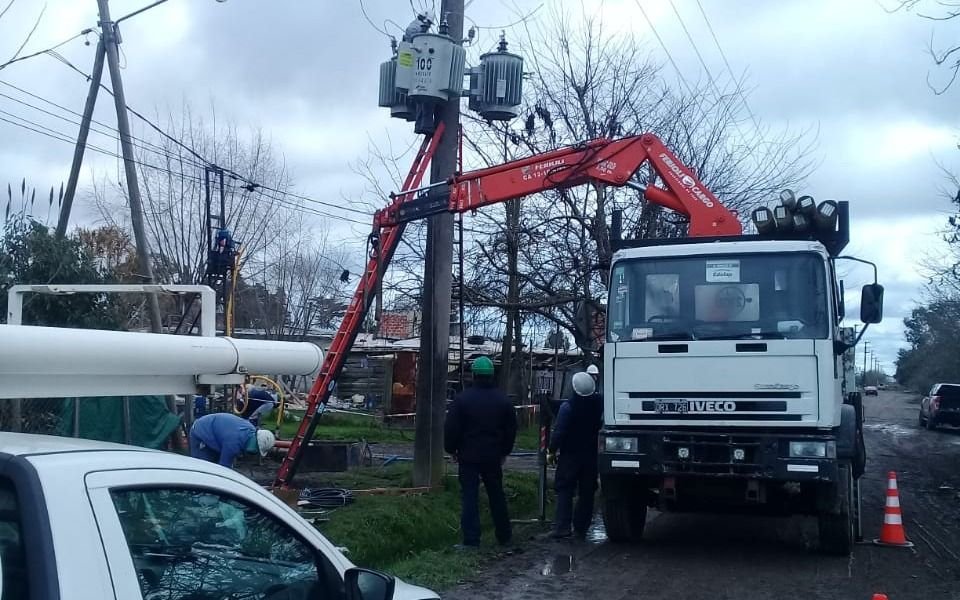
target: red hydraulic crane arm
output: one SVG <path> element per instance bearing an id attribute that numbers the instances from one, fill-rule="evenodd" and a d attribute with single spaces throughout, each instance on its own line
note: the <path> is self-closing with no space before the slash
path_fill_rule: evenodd
<path id="1" fill-rule="evenodd" d="M 600 139 L 456 176 L 444 184 L 418 188 L 443 132 L 442 123 L 431 138 L 425 139 L 401 190 L 390 205 L 375 214 L 372 252 L 352 301 L 324 359 L 321 370 L 308 395 L 306 412 L 277 474 L 274 487 L 288 487 L 295 474 L 305 446 L 312 437 L 320 417 L 383 278 L 383 273 L 399 243 L 406 222 L 442 212 L 460 213 L 540 192 L 588 183 L 640 187 L 648 200 L 689 217 L 689 235 L 694 237 L 738 235 L 742 233 L 739 221 L 655 135 L 647 134 L 614 140 Z M 648 160 L 665 183 L 667 189 L 631 184 L 632 175 Z M 415 198 L 416 191 L 427 193 Z"/>
<path id="2" fill-rule="evenodd" d="M 689 235 L 693 237 L 739 235 L 743 232 L 740 222 L 664 144 L 658 137 L 651 133 L 614 140 L 598 139 L 582 144 L 520 159 L 496 166 L 462 174 L 449 181 L 449 197 L 446 203 L 435 202 L 420 212 L 401 205 L 399 199 L 376 215 L 377 225 L 384 226 L 437 212 L 464 212 L 552 189 L 565 188 L 587 183 L 597 183 L 618 186 L 631 185 L 632 176 L 648 160 L 665 183 L 666 189 L 653 186 L 642 188 L 647 200 L 681 214 L 689 219 Z"/>

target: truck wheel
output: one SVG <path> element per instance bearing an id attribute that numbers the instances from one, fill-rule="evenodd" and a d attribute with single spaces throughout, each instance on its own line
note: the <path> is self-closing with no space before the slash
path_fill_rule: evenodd
<path id="1" fill-rule="evenodd" d="M 853 481 L 853 500 L 851 505 L 854 512 L 853 520 L 854 526 L 854 541 L 859 543 L 863 541 L 862 522 L 862 516 L 861 491 L 860 478 L 856 477 Z"/>
<path id="2" fill-rule="evenodd" d="M 847 461 L 839 464 L 838 473 L 839 478 L 835 490 L 838 512 L 823 513 L 818 516 L 818 523 L 820 547 L 823 552 L 834 555 L 846 556 L 851 552 L 856 535 L 855 528 L 856 515 L 853 505 L 855 501 L 854 481 L 852 475 L 852 467 Z"/>
<path id="3" fill-rule="evenodd" d="M 646 519 L 647 509 L 646 505 L 630 502 L 628 498 L 622 497 L 608 497 L 604 499 L 603 510 L 603 518 L 607 536 L 610 541 L 618 543 L 623 542 L 639 541 L 641 539 Z"/>

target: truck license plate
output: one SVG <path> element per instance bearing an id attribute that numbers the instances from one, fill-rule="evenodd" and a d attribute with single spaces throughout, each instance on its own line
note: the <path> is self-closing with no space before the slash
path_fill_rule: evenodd
<path id="1" fill-rule="evenodd" d="M 655 400 L 655 409 L 658 414 L 686 414 L 689 410 L 689 402 L 686 400 Z"/>

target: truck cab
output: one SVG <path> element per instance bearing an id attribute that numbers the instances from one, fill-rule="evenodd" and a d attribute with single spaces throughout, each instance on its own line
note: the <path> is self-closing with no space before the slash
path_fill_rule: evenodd
<path id="1" fill-rule="evenodd" d="M 601 444 L 600 465 L 607 533 L 615 541 L 640 537 L 647 507 L 681 511 L 751 511 L 763 514 L 806 514 L 819 516 L 821 545 L 828 552 L 846 553 L 858 533 L 859 479 L 866 461 L 859 412 L 844 392 L 845 356 L 852 344 L 841 322 L 843 318 L 842 286 L 835 278 L 834 257 L 819 240 L 733 239 L 726 241 L 676 240 L 617 251 L 611 263 L 604 367 L 604 426 Z"/>

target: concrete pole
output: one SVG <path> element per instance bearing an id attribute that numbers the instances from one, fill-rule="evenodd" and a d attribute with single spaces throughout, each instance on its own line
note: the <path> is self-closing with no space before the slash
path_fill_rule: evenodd
<path id="1" fill-rule="evenodd" d="M 97 45 L 94 65 L 87 96 L 70 172 L 61 205 L 56 232 L 56 238 L 63 238 L 67 228 L 84 156 L 91 121 L 101 83 L 106 51 L 102 36 Z"/>
<path id="2" fill-rule="evenodd" d="M 415 444 L 413 477 L 415 486 L 439 486 L 443 473 L 443 423 L 445 418 L 449 353 L 450 318 L 452 302 L 452 268 L 454 233 L 454 219 L 452 214 L 445 213 L 431 217 L 428 221 L 422 307 L 423 316 L 420 344 L 420 367 L 418 371 Z M 440 119 L 445 123 L 445 133 L 440 141 L 431 166 L 431 183 L 444 182 L 456 172 L 457 164 L 460 98 L 456 97 L 440 105 Z M 447 19 L 449 36 L 456 40 L 463 39 L 464 0 L 442 0 L 439 20 Z"/>
<path id="3" fill-rule="evenodd" d="M 97 0 L 100 14 L 101 38 L 105 48 L 108 68 L 110 73 L 120 135 L 131 214 L 131 220 L 136 246 L 140 274 L 149 284 L 154 282 L 149 243 L 145 233 L 142 202 L 139 190 L 136 161 L 130 131 L 130 127 L 119 63 L 118 34 L 109 12 L 108 0 Z M 163 332 L 158 299 L 156 293 L 148 293 L 148 309 L 151 331 L 155 333 Z"/>

